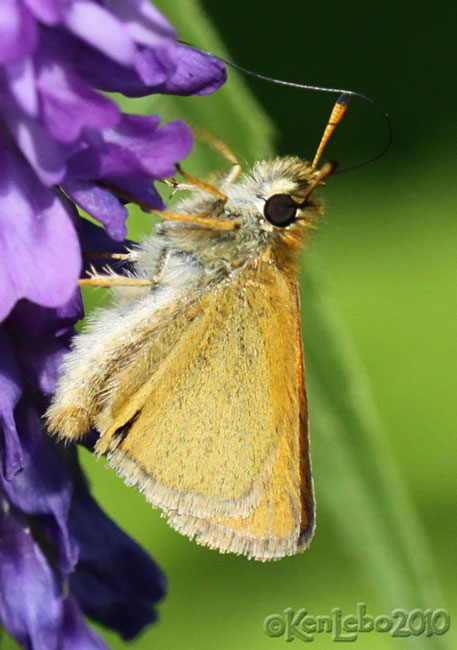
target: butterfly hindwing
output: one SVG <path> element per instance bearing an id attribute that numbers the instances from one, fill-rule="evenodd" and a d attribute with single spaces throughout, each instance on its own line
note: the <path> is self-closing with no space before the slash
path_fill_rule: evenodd
<path id="1" fill-rule="evenodd" d="M 269 557 L 295 552 L 304 532 L 312 530 L 313 509 L 308 447 L 304 385 L 297 297 L 294 283 L 284 275 L 273 272 L 266 263 L 243 272 L 243 277 L 211 289 L 201 299 L 176 342 L 150 375 L 137 378 L 137 391 L 124 400 L 122 393 L 113 396 L 103 415 L 98 452 L 107 453 L 110 462 L 129 483 L 137 485 L 151 503 L 170 514 L 170 524 L 188 534 L 197 534 L 202 542 L 228 550 Z"/>

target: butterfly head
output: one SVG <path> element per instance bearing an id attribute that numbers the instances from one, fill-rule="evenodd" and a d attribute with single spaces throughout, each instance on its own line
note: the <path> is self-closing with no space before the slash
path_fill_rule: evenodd
<path id="1" fill-rule="evenodd" d="M 234 201 L 244 207 L 240 210 L 246 218 L 246 224 L 255 225 L 266 233 L 274 233 L 283 230 L 301 230 L 311 227 L 315 222 L 322 209 L 320 201 L 315 198 L 314 190 L 323 183 L 323 179 L 334 169 L 331 165 L 318 171 L 312 168 L 311 164 L 296 157 L 285 157 L 267 161 L 263 161 L 256 164 L 249 175 L 242 180 L 235 191 Z"/>

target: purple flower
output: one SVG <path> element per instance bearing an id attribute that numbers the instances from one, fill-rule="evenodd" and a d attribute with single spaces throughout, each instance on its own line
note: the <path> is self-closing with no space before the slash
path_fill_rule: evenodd
<path id="1" fill-rule="evenodd" d="M 147 0 L 3 0 L 0 4 L 0 107 L 3 122 L 0 163 L 0 240 L 2 251 L 0 282 L 0 319 L 5 317 L 18 299 L 25 297 L 44 306 L 56 306 L 70 298 L 81 269 L 80 249 L 74 221 L 56 197 L 54 186 L 60 185 L 70 197 L 104 225 L 112 238 L 122 242 L 126 234 L 125 223 L 127 212 L 123 204 L 106 186 L 127 190 L 161 210 L 163 204 L 153 185 L 154 180 L 171 175 L 177 162 L 188 154 L 192 146 L 192 136 L 188 126 L 179 120 L 160 127 L 158 116 L 123 115 L 112 101 L 97 90 L 108 90 L 136 96 L 152 93 L 203 94 L 216 90 L 225 80 L 225 70 L 219 61 L 177 44 L 175 31 Z M 33 265 L 24 263 L 34 251 Z M 20 245 L 26 250 L 15 250 Z"/>
<path id="2" fill-rule="evenodd" d="M 42 650 L 106 649 L 100 637 L 85 624 L 84 614 L 117 630 L 127 640 L 156 618 L 155 605 L 164 596 L 165 580 L 159 568 L 95 503 L 80 469 L 75 449 L 60 447 L 43 432 L 41 418 L 53 392 L 58 371 L 83 311 L 77 282 L 82 266 L 81 250 L 118 252 L 124 249 L 126 208 L 115 192 L 126 192 L 157 208 L 164 207 L 153 182 L 173 174 L 176 163 L 188 154 L 193 144 L 190 129 L 181 120 L 160 126 L 159 116 L 124 115 L 102 91 L 115 91 L 134 97 L 152 93 L 205 94 L 216 90 L 225 80 L 225 70 L 219 61 L 178 44 L 173 28 L 147 0 L 1 0 L 0 5 L 0 549 L 0 621 L 22 646 Z M 79 217 L 78 205 L 104 225 L 105 230 Z"/>

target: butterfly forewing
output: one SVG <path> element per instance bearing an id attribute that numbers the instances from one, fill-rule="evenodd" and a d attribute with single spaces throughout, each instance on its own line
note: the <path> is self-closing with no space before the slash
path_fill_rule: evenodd
<path id="1" fill-rule="evenodd" d="M 310 461 L 306 397 L 304 379 L 304 369 L 299 317 L 299 304 L 296 286 L 291 283 L 288 288 L 290 292 L 275 296 L 280 300 L 280 309 L 284 307 L 294 313 L 295 328 L 283 330 L 284 322 L 277 318 L 278 308 L 271 312 L 271 307 L 267 307 L 269 320 L 260 322 L 269 324 L 265 339 L 267 347 L 274 344 L 273 334 L 282 333 L 291 337 L 295 336 L 295 356 L 288 358 L 285 372 L 289 379 L 295 374 L 295 380 L 289 383 L 298 394 L 298 422 L 290 422 L 290 426 L 281 431 L 280 444 L 269 482 L 263 484 L 262 498 L 257 506 L 247 517 L 210 519 L 199 518 L 170 513 L 169 524 L 180 532 L 196 538 L 197 542 L 222 551 L 243 554 L 258 560 L 276 559 L 305 550 L 310 543 L 314 530 L 314 500 Z M 270 348 L 270 359 L 279 361 Z M 287 406 L 297 405 L 292 399 Z M 276 386 L 280 394 L 281 381 Z M 277 364 L 276 371 L 280 371 L 281 364 Z"/>

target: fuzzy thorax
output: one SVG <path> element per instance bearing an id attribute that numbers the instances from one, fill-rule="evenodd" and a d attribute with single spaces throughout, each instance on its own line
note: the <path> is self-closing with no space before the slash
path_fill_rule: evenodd
<path id="1" fill-rule="evenodd" d="M 239 182 L 226 184 L 222 175 L 213 185 L 226 194 L 227 199 L 225 203 L 203 191 L 195 191 L 191 197 L 180 202 L 175 209 L 179 214 L 202 215 L 227 221 L 235 221 L 240 225 L 237 229 L 230 231 L 217 230 L 179 221 L 161 223 L 156 232 L 160 239 L 167 240 L 166 246 L 171 253 L 186 254 L 218 279 L 225 274 L 231 275 L 239 269 L 256 265 L 262 260 L 266 260 L 287 273 L 294 273 L 301 247 L 314 227 L 318 216 L 321 212 L 321 204 L 312 196 L 303 201 L 316 173 L 309 163 L 295 157 L 286 157 L 257 163 Z M 287 195 L 298 204 L 304 204 L 297 211 L 297 219 L 286 227 L 277 227 L 268 222 L 264 215 L 265 203 L 272 195 Z M 143 250 L 145 254 L 149 247 L 147 242 Z M 142 259 L 146 263 L 146 254 Z"/>

